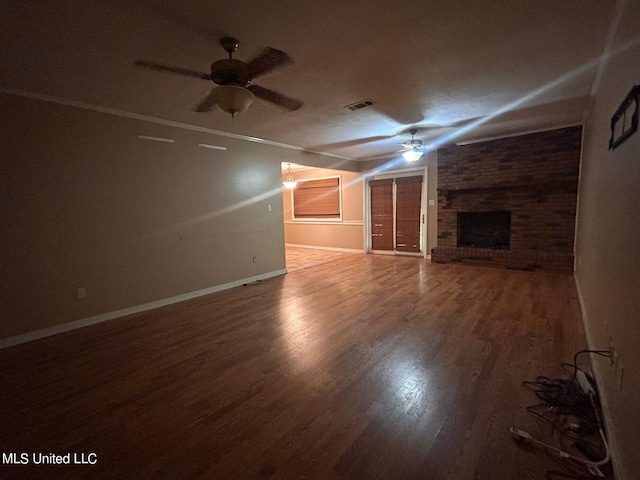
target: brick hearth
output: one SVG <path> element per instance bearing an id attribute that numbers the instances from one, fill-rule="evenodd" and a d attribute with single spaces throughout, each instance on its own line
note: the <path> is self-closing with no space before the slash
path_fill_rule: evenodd
<path id="1" fill-rule="evenodd" d="M 581 141 L 581 126 L 460 146 L 452 145 L 438 149 L 438 246 L 432 250 L 432 261 L 436 263 L 457 263 L 525 270 L 539 270 L 569 273 L 573 271 L 574 236 Z M 474 248 L 458 248 L 457 243 L 457 212 L 511 211 L 510 249 L 506 250 Z"/>

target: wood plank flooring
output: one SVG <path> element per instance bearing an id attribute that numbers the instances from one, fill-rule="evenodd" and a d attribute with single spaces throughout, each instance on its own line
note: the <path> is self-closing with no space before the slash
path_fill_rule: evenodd
<path id="1" fill-rule="evenodd" d="M 574 352 L 586 346 L 572 276 L 431 264 L 421 258 L 325 253 L 324 260 L 262 283 L 229 290 L 0 351 L 0 453 L 96 453 L 96 465 L 0 465 L 0 479 L 114 478 L 133 479 L 417 479 L 444 480 L 487 479 L 539 479 L 555 464 L 541 452 L 517 446 L 507 431 L 512 423 L 536 433 L 538 424 L 523 409 L 535 400 L 520 384 L 540 374 L 561 376 L 560 362 L 570 361 Z"/>
<path id="2" fill-rule="evenodd" d="M 289 273 L 302 269 L 312 267 L 346 258 L 355 254 L 353 253 L 327 250 L 314 249 L 298 247 L 286 247 L 286 268 Z"/>

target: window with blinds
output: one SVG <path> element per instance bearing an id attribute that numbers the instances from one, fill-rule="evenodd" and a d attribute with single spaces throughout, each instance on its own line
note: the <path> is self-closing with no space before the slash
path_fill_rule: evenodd
<path id="1" fill-rule="evenodd" d="M 329 178 L 299 181 L 296 187 L 293 191 L 293 219 L 310 219 L 314 218 L 323 219 L 341 219 L 340 177 Z"/>

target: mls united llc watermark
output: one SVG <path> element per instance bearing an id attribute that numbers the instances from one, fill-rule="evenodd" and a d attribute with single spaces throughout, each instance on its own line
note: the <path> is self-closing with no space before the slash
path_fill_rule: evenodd
<path id="1" fill-rule="evenodd" d="M 43 453 L 36 452 L 32 453 L 22 452 L 2 452 L 2 464 L 26 465 L 30 464 L 39 465 L 95 465 L 98 460 L 97 453 L 70 452 L 65 454 Z"/>

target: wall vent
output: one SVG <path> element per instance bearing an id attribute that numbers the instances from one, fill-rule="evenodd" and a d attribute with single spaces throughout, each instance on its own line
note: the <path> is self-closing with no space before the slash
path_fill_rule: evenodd
<path id="1" fill-rule="evenodd" d="M 371 106 L 375 104 L 375 102 L 369 99 L 365 100 L 363 100 L 350 104 L 344 106 L 343 108 L 350 109 L 348 110 L 354 111 L 362 109 Z"/>

